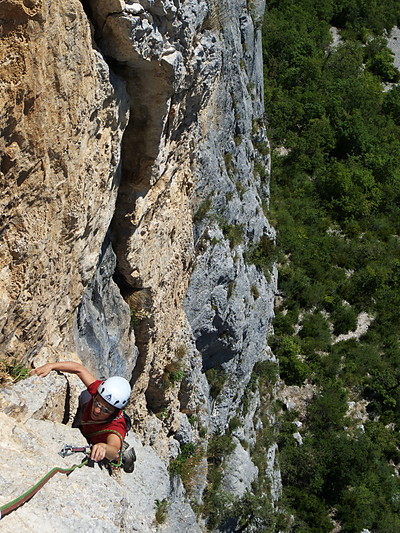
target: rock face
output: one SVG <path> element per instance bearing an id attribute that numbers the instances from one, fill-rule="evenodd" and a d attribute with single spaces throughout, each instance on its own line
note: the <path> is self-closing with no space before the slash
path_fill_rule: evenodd
<path id="1" fill-rule="evenodd" d="M 60 6 L 49 0 L 6 0 L 1 3 L 1 70 L 0 123 L 1 183 L 0 302 L 0 345 L 3 353 L 32 361 L 40 346 L 47 345 L 71 348 L 74 313 L 80 302 L 84 288 L 92 278 L 98 263 L 99 253 L 114 210 L 118 187 L 121 137 L 127 121 L 127 96 L 122 83 L 116 79 L 92 41 L 90 26 L 79 1 L 74 0 Z"/>
<path id="2" fill-rule="evenodd" d="M 116 259 L 110 242 L 106 239 L 101 255 L 98 269 L 84 294 L 76 315 L 75 330 L 75 335 L 77 350 L 89 368 L 96 369 L 99 376 L 109 377 L 113 375 L 122 376 L 129 380 L 138 356 L 134 333 L 131 327 L 131 318 L 129 306 L 122 297 L 119 289 L 113 278 L 116 266 Z"/>
<path id="3" fill-rule="evenodd" d="M 168 511 L 176 531 L 191 533 L 200 533 L 194 514 L 189 505 L 175 496 L 170 490 L 169 474 L 164 464 L 150 447 L 141 445 L 139 440 L 133 435 L 127 439 L 136 451 L 138 464 L 133 474 L 121 473 L 119 477 L 110 477 L 107 471 L 96 465 L 93 469 L 86 466 L 73 471 L 68 477 L 63 474 L 57 474 L 26 504 L 2 519 L 1 527 L 4 533 L 10 533 L 16 529 L 38 533 L 54 531 L 65 532 L 75 531 L 90 532 L 95 527 L 98 531 L 112 533 L 139 531 L 145 533 L 174 530 L 157 525 L 156 519 L 157 503 L 167 498 L 171 501 Z M 28 490 L 56 466 L 65 469 L 84 461 L 83 453 L 62 459 L 57 453 L 66 442 L 79 446 L 86 444 L 79 431 L 54 422 L 49 433 L 49 422 L 31 419 L 24 425 L 1 413 L 0 418 L 2 431 L 0 447 L 3 465 L 0 481 L 3 488 L 0 498 L 0 506 L 8 503 Z"/>
<path id="4" fill-rule="evenodd" d="M 119 483 L 101 472 L 79 470 L 70 475 L 83 485 L 81 498 L 89 508 L 79 529 L 97 526 L 103 531 L 200 531 L 201 519 L 195 516 L 184 488 L 176 479 L 170 482 L 166 465 L 187 446 L 200 443 L 206 450 L 208 438 L 226 431 L 230 420 L 238 413 L 256 362 L 272 358 L 267 342 L 271 326 L 276 278 L 271 253 L 275 235 L 264 214 L 269 195 L 269 148 L 263 120 L 263 88 L 260 28 L 264 9 L 263 0 L 89 0 L 58 6 L 48 0 L 6 0 L 2 40 L 3 67 L 1 164 L 2 206 L 0 345 L 6 356 L 18 356 L 37 365 L 51 359 L 68 359 L 72 350 L 96 376 L 119 374 L 132 380 L 133 396 L 130 409 L 139 453 L 137 474 Z M 34 448 L 40 450 L 47 426 L 52 454 L 61 440 L 80 436 L 69 427 L 73 409 L 64 407 L 75 400 L 79 387 L 68 378 L 60 377 L 34 382 L 33 389 L 46 383 L 57 388 L 58 408 L 47 401 L 33 412 L 28 409 L 32 386 L 13 388 L 0 395 L 0 403 L 10 417 L 4 423 L 13 433 L 37 432 Z M 246 418 L 222 486 L 237 499 L 244 495 L 259 472 L 243 442 L 255 443 L 257 428 L 252 416 Z M 207 483 L 207 459 L 202 457 L 190 498 L 200 503 Z M 60 510 L 51 530 L 75 531 L 74 519 L 58 498 L 53 504 Z M 103 500 L 92 499 L 84 478 L 109 490 L 111 496 L 97 518 L 96 510 Z M 7 527 L 27 531 L 28 518 L 24 507 L 3 520 Z M 168 499 L 168 517 L 163 525 L 155 522 L 156 503 Z M 270 448 L 268 476 L 277 480 L 275 453 Z M 38 497 L 37 524 L 49 504 Z M 216 393 L 212 377 L 216 373 L 223 382 Z M 53 481 L 66 494 L 65 480 Z M 23 487 L 15 481 L 11 496 Z M 276 500 L 280 485 L 272 480 Z M 108 516 L 110 501 L 118 508 Z M 237 477 L 235 464 L 244 470 Z M 254 406 L 261 400 L 254 392 Z"/>

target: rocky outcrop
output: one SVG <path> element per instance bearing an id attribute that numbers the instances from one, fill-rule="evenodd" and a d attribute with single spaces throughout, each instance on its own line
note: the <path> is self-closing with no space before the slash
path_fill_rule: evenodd
<path id="1" fill-rule="evenodd" d="M 193 511 L 185 499 L 180 485 L 171 490 L 169 476 L 166 466 L 149 446 L 142 446 L 138 438 L 132 434 L 126 439 L 135 449 L 137 456 L 137 466 L 133 474 L 120 473 L 112 476 L 105 470 L 96 465 L 92 468 L 85 466 L 72 472 L 68 477 L 61 473 L 57 474 L 27 503 L 1 520 L 1 530 L 5 533 L 10 533 L 15 530 L 39 533 L 50 531 L 67 532 L 75 531 L 90 532 L 95 527 L 98 531 L 113 533 L 138 531 L 144 533 L 177 531 L 191 533 L 200 533 Z M 0 412 L 1 441 L 0 448 L 2 460 L 0 506 L 5 505 L 30 489 L 55 467 L 66 469 L 83 461 L 85 457 L 82 453 L 63 458 L 57 454 L 66 443 L 78 446 L 86 446 L 85 441 L 79 431 L 59 423 L 30 419 L 23 424 Z M 166 499 L 170 502 L 165 513 L 169 520 L 163 525 L 158 524 L 156 515 L 159 504 Z"/>
<path id="2" fill-rule="evenodd" d="M 396 27 L 392 28 L 390 35 L 388 37 L 388 46 L 389 48 L 392 52 L 394 56 L 394 66 L 398 69 L 400 69 L 400 28 L 396 26 Z"/>

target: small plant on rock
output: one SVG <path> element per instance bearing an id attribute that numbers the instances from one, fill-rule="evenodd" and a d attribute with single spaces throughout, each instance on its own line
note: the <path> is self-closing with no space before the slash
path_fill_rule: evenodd
<path id="1" fill-rule="evenodd" d="M 185 378 L 186 373 L 183 369 L 180 361 L 173 361 L 168 364 L 165 368 L 163 379 L 166 388 L 177 385 L 179 383 Z"/>
<path id="2" fill-rule="evenodd" d="M 7 382 L 16 383 L 21 380 L 26 379 L 30 374 L 30 370 L 21 363 L 17 363 L 15 359 L 11 362 L 8 362 L 4 359 L 0 359 L 0 384 L 6 384 Z"/>
<path id="3" fill-rule="evenodd" d="M 144 309 L 140 308 L 138 309 L 132 309 L 130 310 L 131 318 L 131 327 L 134 327 L 138 325 L 141 321 L 149 318 L 149 316 Z"/>
<path id="4" fill-rule="evenodd" d="M 162 524 L 166 521 L 168 513 L 168 500 L 166 499 L 161 500 L 161 501 L 157 499 L 155 503 L 156 503 L 156 512 L 155 517 L 156 521 L 158 524 Z"/>

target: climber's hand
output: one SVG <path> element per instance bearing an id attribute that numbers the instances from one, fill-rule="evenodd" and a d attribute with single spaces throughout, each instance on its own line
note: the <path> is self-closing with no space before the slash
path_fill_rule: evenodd
<path id="1" fill-rule="evenodd" d="M 106 456 L 107 450 L 107 444 L 103 443 L 98 443 L 94 445 L 93 445 L 90 456 L 91 459 L 98 462 L 103 460 Z"/>
<path id="2" fill-rule="evenodd" d="M 30 375 L 37 375 L 40 377 L 46 377 L 53 369 L 53 365 L 52 363 L 48 363 L 46 364 L 30 371 Z"/>

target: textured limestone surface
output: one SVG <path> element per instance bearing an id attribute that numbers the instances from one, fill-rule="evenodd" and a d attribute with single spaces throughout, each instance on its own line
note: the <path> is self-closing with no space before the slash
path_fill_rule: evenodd
<path id="1" fill-rule="evenodd" d="M 126 123 L 127 98 L 123 85 L 115 77 L 92 41 L 90 25 L 79 1 L 57 3 L 50 0 L 6 0 L 1 2 L 0 45 L 0 185 L 1 189 L 0 204 L 0 351 L 6 354 L 32 360 L 40 345 L 71 346 L 74 313 L 82 297 L 83 290 L 94 274 L 103 240 L 113 214 L 117 192 L 121 137 Z"/>
<path id="2" fill-rule="evenodd" d="M 144 468 L 129 490 L 102 472 L 74 472 L 73 476 L 103 476 L 99 482 L 117 508 L 108 521 L 109 501 L 90 503 L 90 492 L 85 493 L 90 511 L 81 527 L 109 531 L 201 531 L 181 484 L 167 481 L 166 464 L 188 444 L 206 444 L 213 434 L 226 432 L 231 418 L 238 413 L 256 361 L 274 358 L 268 347 L 277 271 L 253 264 L 254 250 L 271 249 L 275 235 L 265 216 L 269 195 L 269 146 L 265 131 L 260 28 L 264 9 L 264 0 L 90 0 L 59 5 L 45 0 L 6 0 L 1 37 L 3 54 L 1 138 L 2 233 L 0 262 L 0 348 L 7 354 L 21 356 L 37 365 L 49 360 L 79 358 L 97 376 L 119 373 L 132 378 L 133 392 L 130 410 Z M 72 408 L 62 411 L 76 397 L 69 378 L 55 375 L 56 405 L 47 392 L 41 408 L 40 382 L 30 382 L 39 399 L 39 408 L 23 397 L 24 384 L 0 394 L 0 403 L 22 431 L 41 428 L 58 441 L 72 430 L 59 424 L 70 419 Z M 238 498 L 245 494 L 256 474 L 249 447 L 237 447 L 231 463 L 246 465 L 240 478 L 228 467 L 224 481 L 226 489 Z M 242 420 L 239 439 L 253 445 L 257 435 L 257 407 L 262 399 L 254 392 L 253 407 Z M 207 483 L 207 458 L 198 467 L 191 497 L 199 503 Z M 168 521 L 162 525 L 154 525 L 155 500 L 168 499 Z M 215 370 L 225 377 L 221 390 L 213 398 L 209 371 Z M 62 528 L 77 529 L 60 500 L 57 512 Z M 270 451 L 268 476 L 278 479 L 275 454 Z M 100 506 L 98 522 L 94 510 Z"/>
<path id="3" fill-rule="evenodd" d="M 0 406 L 1 412 L 11 416 L 20 422 L 25 422 L 32 418 L 43 418 L 53 420 L 63 420 L 66 411 L 65 404 L 68 393 L 67 391 L 69 384 L 67 380 L 64 376 L 59 376 L 52 372 L 46 381 L 45 386 L 41 379 L 36 377 L 22 382 L 12 387 L 8 387 L 0 388 Z"/>
<path id="4" fill-rule="evenodd" d="M 120 289 L 113 279 L 116 265 L 116 259 L 110 242 L 106 239 L 101 254 L 98 267 L 94 276 L 84 294 L 76 314 L 74 334 L 77 352 L 85 362 L 86 366 L 97 376 L 109 377 L 115 375 L 130 379 L 138 356 L 138 350 L 135 344 L 135 336 L 131 324 L 131 315 L 129 306 L 122 297 Z"/>
<path id="5" fill-rule="evenodd" d="M 272 267 L 269 277 L 251 262 L 252 252 L 258 244 L 274 242 L 275 234 L 264 214 L 265 203 L 268 199 L 269 147 L 263 122 L 263 91 L 261 37 L 257 30 L 262 19 L 263 2 L 248 3 L 239 0 L 223 4 L 219 17 L 223 30 L 219 77 L 213 88 L 213 95 L 208 104 L 200 113 L 200 121 L 203 126 L 203 135 L 196 153 L 197 171 L 194 195 L 197 203 L 197 216 L 195 215 L 195 244 L 197 254 L 185 302 L 185 308 L 204 370 L 216 368 L 225 372 L 226 384 L 213 406 L 212 421 L 214 429 L 221 431 L 237 410 L 256 361 L 271 358 L 267 342 L 273 316 L 274 295 L 276 288 L 276 273 Z M 256 161 L 261 163 L 265 175 L 260 175 Z"/>
<path id="6" fill-rule="evenodd" d="M 42 533 L 49 532 L 69 533 L 73 531 L 130 532 L 150 533 L 174 531 L 200 533 L 193 511 L 186 501 L 185 492 L 179 482 L 171 484 L 168 469 L 151 447 L 142 445 L 137 435 L 130 433 L 126 439 L 129 444 L 135 448 L 137 459 L 133 474 L 120 473 L 111 475 L 96 464 L 93 468 L 86 466 L 76 470 L 68 476 L 58 473 L 28 502 L 13 512 L 4 516 L 1 522 L 1 531 L 7 533 L 14 531 Z M 64 445 L 85 446 L 86 442 L 78 429 L 74 429 L 57 421 L 29 418 L 19 421 L 1 411 L 0 416 L 0 506 L 7 504 L 27 491 L 37 483 L 54 467 L 68 468 L 83 461 L 83 453 L 63 458 L 57 454 Z M 20 390 L 21 398 L 27 406 L 32 402 L 45 408 L 46 401 L 43 394 L 41 399 L 35 397 L 39 380 L 48 396 L 60 397 L 56 382 L 65 378 L 57 377 L 44 379 L 32 378 L 24 382 L 25 393 Z M 158 503 L 167 498 L 170 502 L 166 520 L 161 529 L 155 518 Z"/>
<path id="7" fill-rule="evenodd" d="M 252 462 L 248 454 L 237 439 L 234 439 L 236 447 L 230 458 L 224 473 L 224 489 L 230 493 L 239 496 L 243 496 L 248 488 L 256 478 L 258 473 L 258 469 Z"/>

